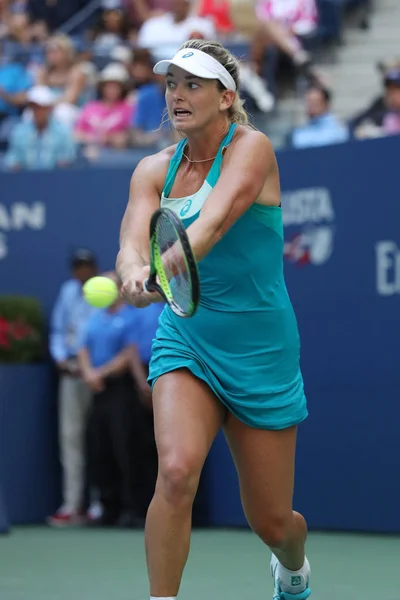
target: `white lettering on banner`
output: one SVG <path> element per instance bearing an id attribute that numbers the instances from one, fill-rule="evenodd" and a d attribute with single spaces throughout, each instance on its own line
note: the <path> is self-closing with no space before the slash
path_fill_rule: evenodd
<path id="1" fill-rule="evenodd" d="M 6 235 L 0 233 L 0 260 L 1 260 L 6 257 L 8 253 L 7 240 Z"/>
<path id="2" fill-rule="evenodd" d="M 297 264 L 308 264 L 321 265 L 328 261 L 333 252 L 334 242 L 334 225 L 335 215 L 329 190 L 325 188 L 306 188 L 288 192 L 282 193 L 282 215 L 285 232 L 284 254 L 286 259 Z"/>
<path id="3" fill-rule="evenodd" d="M 20 203 L 15 203 L 12 207 L 12 218 L 13 228 L 18 231 L 28 227 L 32 229 L 39 230 L 44 228 L 45 220 L 45 207 L 43 203 L 36 202 L 31 206 Z"/>
<path id="4" fill-rule="evenodd" d="M 20 232 L 27 229 L 38 231 L 44 229 L 46 225 L 46 208 L 44 203 L 38 202 L 30 204 L 20 202 L 16 202 L 8 206 L 0 203 L 0 261 L 8 256 L 8 244 L 7 237 L 4 232 Z"/>
<path id="5" fill-rule="evenodd" d="M 334 219 L 334 213 L 329 190 L 325 188 L 308 188 L 282 194 L 282 214 L 284 226 L 299 225 L 306 223 L 318 223 L 322 221 L 332 222 Z"/>
<path id="6" fill-rule="evenodd" d="M 396 294 L 400 294 L 400 250 L 396 242 L 390 240 L 378 242 L 375 247 L 376 257 L 376 283 L 377 293 L 382 296 L 391 296 Z"/>
<path id="7" fill-rule="evenodd" d="M 8 231 L 10 228 L 10 220 L 7 209 L 4 205 L 0 204 L 0 230 L 4 230 Z"/>

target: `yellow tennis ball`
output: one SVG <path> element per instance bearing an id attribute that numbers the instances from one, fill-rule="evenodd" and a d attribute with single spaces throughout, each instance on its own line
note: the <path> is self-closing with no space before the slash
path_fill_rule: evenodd
<path id="1" fill-rule="evenodd" d="M 97 276 L 88 280 L 83 286 L 83 295 L 87 302 L 92 306 L 98 308 L 106 308 L 115 302 L 118 297 L 118 289 L 115 282 L 107 277 Z"/>

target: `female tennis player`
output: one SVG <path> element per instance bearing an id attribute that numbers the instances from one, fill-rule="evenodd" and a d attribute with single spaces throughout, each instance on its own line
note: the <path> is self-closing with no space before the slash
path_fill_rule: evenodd
<path id="1" fill-rule="evenodd" d="M 310 594 L 309 584 L 310 568 L 305 553 L 307 527 L 303 517 L 292 510 L 296 433 L 296 426 L 306 418 L 307 411 L 299 360 L 299 338 L 295 316 L 287 293 L 283 273 L 283 235 L 278 168 L 272 147 L 266 136 L 250 127 L 238 93 L 238 64 L 234 57 L 218 43 L 191 39 L 171 59 L 157 63 L 153 71 L 166 76 L 166 98 L 170 122 L 183 137 L 181 142 L 141 161 L 132 176 L 129 202 L 122 223 L 117 268 L 126 298 L 139 307 L 159 299 L 158 295 L 143 290 L 143 282 L 149 275 L 149 221 L 159 206 L 171 208 L 182 220 L 199 267 L 201 286 L 200 307 L 192 318 L 180 319 L 167 306 L 161 315 L 150 366 L 149 381 L 153 386 L 154 421 L 159 458 L 159 471 L 155 494 L 147 515 L 145 537 L 151 599 L 175 600 L 189 551 L 192 506 L 203 464 L 218 430 L 223 427 L 239 476 L 242 502 L 250 526 L 272 551 L 271 568 L 275 587 L 274 600 L 305 600 Z"/>

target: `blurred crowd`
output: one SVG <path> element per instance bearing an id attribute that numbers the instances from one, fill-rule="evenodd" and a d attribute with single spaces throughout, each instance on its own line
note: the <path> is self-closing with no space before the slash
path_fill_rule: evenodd
<path id="1" fill-rule="evenodd" d="M 356 140 L 369 139 L 394 135 L 400 135 L 400 58 L 396 58 L 377 65 L 381 81 L 381 93 L 346 122 L 342 122 L 332 111 L 332 91 L 321 83 L 310 85 L 305 95 L 305 112 L 307 116 L 307 121 L 303 126 L 296 128 L 290 133 L 287 145 L 293 148 L 301 148 L 322 146 Z"/>
<path id="2" fill-rule="evenodd" d="M 171 56 L 188 38 L 217 39 L 228 45 L 247 44 L 247 59 L 241 61 L 241 91 L 252 114 L 273 114 L 277 98 L 274 81 L 277 65 L 283 63 L 296 75 L 306 79 L 305 100 L 307 123 L 289 133 L 287 146 L 298 148 L 342 142 L 352 137 L 363 138 L 400 133 L 400 60 L 382 67 L 382 96 L 368 108 L 347 123 L 342 123 L 331 111 L 332 94 L 314 67 L 310 48 L 319 30 L 320 20 L 318 0 L 257 0 L 255 4 L 242 0 L 102 0 L 93 15 L 88 0 L 0 0 L 0 152 L 5 153 L 4 164 L 9 170 L 54 168 L 98 159 L 104 152 L 121 153 L 130 149 L 157 150 L 175 141 L 176 137 L 169 127 L 165 110 L 164 81 L 152 71 L 155 61 Z"/>
<path id="3" fill-rule="evenodd" d="M 107 309 L 93 309 L 83 297 L 82 286 L 89 279 L 99 273 L 96 257 L 89 249 L 77 249 L 70 260 L 71 277 L 61 286 L 51 319 L 50 352 L 59 376 L 59 440 L 60 456 L 63 473 L 62 504 L 48 519 L 49 525 L 61 527 L 81 525 L 115 526 L 123 528 L 141 527 L 154 490 L 157 473 L 157 455 L 154 437 L 152 413 L 152 395 L 147 379 L 152 343 L 163 304 L 154 304 L 144 309 L 137 309 L 125 303 L 120 297 Z M 117 282 L 115 272 L 103 274 Z"/>

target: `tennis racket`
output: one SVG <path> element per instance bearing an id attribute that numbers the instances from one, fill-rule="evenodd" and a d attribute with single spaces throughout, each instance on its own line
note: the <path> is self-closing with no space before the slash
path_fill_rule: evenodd
<path id="1" fill-rule="evenodd" d="M 157 292 L 163 297 L 174 313 L 180 317 L 190 317 L 195 314 L 200 300 L 200 284 L 197 264 L 184 227 L 177 215 L 170 209 L 161 208 L 154 213 L 150 222 L 150 277 L 143 282 L 143 289 L 148 292 Z"/>

